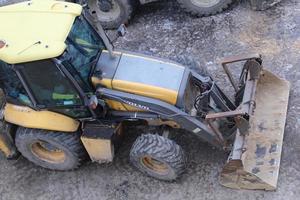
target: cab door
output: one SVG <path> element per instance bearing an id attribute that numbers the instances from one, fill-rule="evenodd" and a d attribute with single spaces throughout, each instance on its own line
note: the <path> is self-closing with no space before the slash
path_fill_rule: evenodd
<path id="1" fill-rule="evenodd" d="M 61 113 L 69 116 L 73 118 L 87 118 L 91 116 L 91 114 L 88 109 L 84 104 L 83 98 L 78 90 L 62 71 L 56 63 L 52 59 L 31 62 L 15 66 L 15 69 L 30 97 L 34 107 L 41 109 L 45 109 Z"/>

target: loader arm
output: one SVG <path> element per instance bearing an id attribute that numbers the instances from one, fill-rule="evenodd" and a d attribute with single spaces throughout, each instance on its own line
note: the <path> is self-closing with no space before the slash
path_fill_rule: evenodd
<path id="1" fill-rule="evenodd" d="M 222 143 L 218 140 L 218 136 L 204 123 L 184 112 L 178 108 L 165 102 L 151 98 L 142 96 L 109 89 L 105 88 L 98 88 L 97 91 L 99 97 L 102 98 L 118 101 L 129 105 L 137 108 L 146 112 L 141 113 L 137 112 L 133 113 L 133 118 L 140 119 L 144 116 L 148 116 L 144 119 L 148 120 L 149 114 L 152 114 L 151 117 L 163 120 L 171 120 L 177 123 L 180 126 L 177 128 L 181 128 L 192 132 L 197 135 L 205 141 L 209 142 L 217 147 L 222 148 Z M 130 115 L 129 111 L 127 114 Z"/>
<path id="2" fill-rule="evenodd" d="M 222 66 L 226 74 L 236 93 L 237 94 L 242 93 L 243 97 L 241 102 L 236 109 L 224 112 L 213 113 L 206 115 L 206 120 L 214 132 L 216 133 L 220 132 L 213 126 L 213 121 L 220 118 L 227 118 L 229 117 L 234 118 L 237 127 L 242 134 L 245 135 L 248 133 L 249 124 L 248 117 L 254 113 L 255 106 L 256 104 L 255 99 L 255 95 L 257 87 L 258 80 L 259 80 L 262 69 L 262 62 L 260 54 L 254 54 L 249 56 L 245 55 L 236 56 L 227 58 L 222 61 Z M 237 63 L 235 62 L 247 61 L 244 66 L 243 70 L 246 76 L 246 79 L 244 83 L 240 81 L 239 85 L 235 82 L 232 74 L 228 67 L 228 64 Z"/>

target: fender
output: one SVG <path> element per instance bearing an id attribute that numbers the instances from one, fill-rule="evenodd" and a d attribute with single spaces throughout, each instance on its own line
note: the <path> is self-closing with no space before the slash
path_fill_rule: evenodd
<path id="1" fill-rule="evenodd" d="M 78 128 L 80 123 L 78 121 L 64 115 L 57 113 L 49 111 L 37 111 L 25 106 L 20 106 L 7 103 L 4 109 L 4 117 L 5 121 L 9 122 L 16 125 L 29 128 L 41 129 L 57 131 L 70 132 L 75 132 Z"/>

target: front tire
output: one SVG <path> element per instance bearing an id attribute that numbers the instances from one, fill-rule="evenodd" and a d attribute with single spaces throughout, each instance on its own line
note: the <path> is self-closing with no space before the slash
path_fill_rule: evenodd
<path id="1" fill-rule="evenodd" d="M 221 12 L 227 8 L 233 1 L 234 0 L 177 0 L 181 7 L 185 10 L 193 15 L 199 16 L 199 17 L 203 16 L 207 16 L 216 14 Z"/>
<path id="2" fill-rule="evenodd" d="M 55 170 L 70 170 L 78 168 L 86 158 L 87 154 L 80 140 L 80 137 L 78 133 L 69 133 L 50 131 L 43 130 L 37 129 L 32 129 L 20 127 L 16 133 L 15 141 L 17 148 L 22 155 L 30 161 L 37 165 L 48 169 Z"/>
<path id="3" fill-rule="evenodd" d="M 167 181 L 171 181 L 177 179 L 184 171 L 186 167 L 186 158 L 184 152 L 180 146 L 173 141 L 161 136 L 157 135 L 150 134 L 146 134 L 137 138 L 131 149 L 130 154 L 130 160 L 132 164 L 142 172 L 154 178 Z"/>

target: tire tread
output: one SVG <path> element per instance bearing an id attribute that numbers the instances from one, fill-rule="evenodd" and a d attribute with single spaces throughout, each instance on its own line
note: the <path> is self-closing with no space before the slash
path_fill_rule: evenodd
<path id="1" fill-rule="evenodd" d="M 87 157 L 87 153 L 80 139 L 80 135 L 78 132 L 72 133 L 68 133 L 52 131 L 47 130 L 35 129 L 20 127 L 17 130 L 16 135 L 15 142 L 18 149 L 23 155 L 25 157 L 30 161 L 36 164 L 38 164 L 33 157 L 26 153 L 26 147 L 23 142 L 27 140 L 25 139 L 32 138 L 39 138 L 39 136 L 53 140 L 58 143 L 59 143 L 70 151 L 76 160 L 76 164 L 75 162 L 70 168 L 65 170 L 71 170 L 76 169 L 85 161 Z M 54 170 L 57 170 L 50 165 L 46 167 L 46 168 Z M 41 166 L 44 167 L 46 166 Z"/>
<path id="2" fill-rule="evenodd" d="M 186 157 L 184 152 L 182 148 L 177 144 L 173 141 L 156 134 L 145 134 L 137 138 L 131 149 L 130 154 L 130 160 L 133 165 L 140 170 L 145 173 L 158 179 L 165 180 L 169 181 L 174 180 L 179 177 L 184 171 L 186 167 Z M 169 167 L 173 172 L 166 175 L 166 176 L 159 174 L 156 175 L 151 172 L 140 163 L 140 158 L 145 155 L 149 155 L 160 160 L 162 160 L 167 163 Z"/>
<path id="3" fill-rule="evenodd" d="M 233 0 L 222 0 L 216 5 L 209 8 L 205 8 L 197 7 L 196 5 L 192 4 L 191 0 L 177 0 L 181 8 L 182 8 L 187 12 L 195 16 L 201 17 L 205 16 L 209 16 L 217 14 L 225 10 L 226 9 L 232 4 Z"/>

